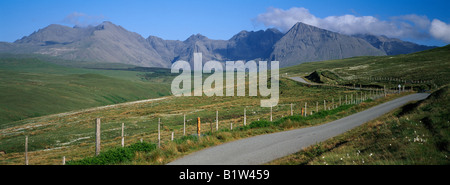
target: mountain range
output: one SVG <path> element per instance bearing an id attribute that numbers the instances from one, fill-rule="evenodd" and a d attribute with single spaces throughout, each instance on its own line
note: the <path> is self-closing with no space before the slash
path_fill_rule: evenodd
<path id="1" fill-rule="evenodd" d="M 305 62 L 347 58 L 357 56 L 375 56 L 405 54 L 434 48 L 383 36 L 367 35 L 346 35 L 322 29 L 299 22 L 292 27 L 288 32 L 283 33 L 273 28 L 257 31 L 241 31 L 228 40 L 212 40 L 200 34 L 192 35 L 184 41 L 174 40 L 167 40 L 154 36 L 150 36 L 146 39 L 137 33 L 129 31 L 118 25 L 106 21 L 96 26 L 80 27 L 71 27 L 53 24 L 39 30 L 12 43 L 0 42 L 0 53 L 33 53 L 53 56 L 68 60 L 110 63 L 120 63 L 146 67 L 158 67 L 169 68 L 173 62 L 180 60 L 192 62 L 194 52 L 202 52 L 204 62 L 211 60 L 221 61 L 250 60 L 259 60 L 280 61 L 280 67 L 287 67 Z"/>

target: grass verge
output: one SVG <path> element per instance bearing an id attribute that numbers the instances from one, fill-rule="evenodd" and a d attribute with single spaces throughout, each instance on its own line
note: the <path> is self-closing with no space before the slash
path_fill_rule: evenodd
<path id="1" fill-rule="evenodd" d="M 118 165 L 127 164 L 138 165 L 149 164 L 153 165 L 164 164 L 193 152 L 213 146 L 240 139 L 253 136 L 283 131 L 325 123 L 334 120 L 347 116 L 384 102 L 397 98 L 402 95 L 391 95 L 385 98 L 374 100 L 369 99 L 359 104 L 355 104 L 343 105 L 331 110 L 323 110 L 306 117 L 298 115 L 286 116 L 275 120 L 271 122 L 266 120 L 253 121 L 249 124 L 245 126 L 239 126 L 232 129 L 223 128 L 216 132 L 209 131 L 202 134 L 200 138 L 194 135 L 184 136 L 173 141 L 167 141 L 162 144 L 161 148 L 155 147 L 145 151 L 132 149 L 137 143 L 125 148 L 115 148 L 108 150 L 96 157 L 90 157 L 70 162 L 69 164 L 95 165 L 99 164 Z"/>
<path id="2" fill-rule="evenodd" d="M 326 141 L 307 148 L 294 154 L 273 161 L 267 164 L 276 165 L 300 165 L 304 164 L 313 165 L 359 165 L 363 164 L 378 165 L 429 165 L 442 164 L 446 165 L 450 164 L 449 156 L 450 154 L 449 147 L 450 135 L 449 122 L 450 118 L 448 104 L 450 102 L 449 87 L 447 86 L 429 95 L 431 96 L 425 100 L 408 104 L 385 115 L 380 118 L 365 124 L 346 133 Z"/>

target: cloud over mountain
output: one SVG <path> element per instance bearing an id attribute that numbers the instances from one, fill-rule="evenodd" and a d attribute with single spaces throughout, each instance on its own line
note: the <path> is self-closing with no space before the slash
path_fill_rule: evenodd
<path id="1" fill-rule="evenodd" d="M 324 18 L 320 18 L 310 13 L 308 9 L 301 7 L 294 7 L 287 10 L 271 7 L 264 13 L 260 14 L 254 19 L 257 23 L 261 23 L 267 26 L 273 26 L 278 28 L 285 32 L 289 30 L 292 26 L 298 22 L 302 22 L 310 25 L 348 35 L 363 34 L 384 35 L 389 37 L 402 38 L 424 39 L 433 37 L 448 43 L 450 43 L 450 39 L 445 35 L 450 35 L 450 31 L 447 24 L 439 20 L 435 19 L 432 23 L 428 17 L 412 14 L 392 17 L 388 20 L 381 20 L 373 16 L 357 16 L 348 14 L 339 16 L 329 16 Z"/>
<path id="2" fill-rule="evenodd" d="M 434 19 L 431 23 L 430 32 L 432 36 L 436 38 L 444 41 L 448 43 L 450 43 L 450 24 L 447 24 L 437 19 Z"/>
<path id="3" fill-rule="evenodd" d="M 65 17 L 62 21 L 62 23 L 68 24 L 80 27 L 85 27 L 91 25 L 97 25 L 104 21 L 105 17 L 102 15 L 96 15 L 98 16 L 93 15 L 89 15 L 84 13 L 78 12 L 73 12 Z"/>

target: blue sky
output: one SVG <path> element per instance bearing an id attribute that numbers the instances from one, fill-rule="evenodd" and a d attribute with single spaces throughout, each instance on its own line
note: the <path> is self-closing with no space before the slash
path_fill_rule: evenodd
<path id="1" fill-rule="evenodd" d="M 325 29 L 348 34 L 372 32 L 411 41 L 422 44 L 443 46 L 450 43 L 450 14 L 448 10 L 450 6 L 450 1 L 446 0 L 349 0 L 345 1 L 331 0 L 229 0 L 225 1 L 213 0 L 156 1 L 146 0 L 140 1 L 136 0 L 122 1 L 107 0 L 103 1 L 73 0 L 1 0 L 0 5 L 0 41 L 12 42 L 51 24 L 60 24 L 68 26 L 94 24 L 107 20 L 139 34 L 146 38 L 150 35 L 173 40 L 184 40 L 191 35 L 200 33 L 212 39 L 228 39 L 241 30 L 257 30 L 275 27 L 282 30 L 291 26 L 292 20 L 305 22 Z"/>

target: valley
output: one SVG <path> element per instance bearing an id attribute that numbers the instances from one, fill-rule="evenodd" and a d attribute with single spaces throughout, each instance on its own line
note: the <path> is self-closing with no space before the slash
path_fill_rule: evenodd
<path id="1" fill-rule="evenodd" d="M 1 149 L 7 154 L 2 154 L 1 164 L 23 164 L 24 135 L 29 137 L 28 152 L 31 164 L 60 164 L 63 156 L 68 160 L 68 164 L 164 164 L 199 150 L 248 137 L 322 124 L 362 111 L 368 108 L 411 93 L 411 86 L 413 91 L 428 91 L 433 92 L 447 85 L 448 79 L 442 77 L 448 75 L 448 46 L 406 55 L 371 57 L 360 57 L 338 60 L 306 63 L 281 69 L 279 74 L 286 75 L 280 78 L 280 102 L 274 109 L 260 107 L 259 102 L 263 97 L 214 96 L 210 97 L 173 97 L 166 93 L 170 91 L 170 80 L 175 75 L 162 72 L 155 76 L 143 69 L 115 70 L 76 68 L 58 65 L 35 59 L 14 59 L 8 58 L 2 60 L 4 78 L 16 75 L 16 83 L 3 83 L 7 88 L 2 88 L 2 92 L 10 97 L 30 97 L 29 99 L 13 98 L 6 99 L 19 106 L 21 101 L 32 102 L 34 95 L 25 95 L 12 91 L 15 84 L 20 83 L 22 88 L 28 87 L 43 92 L 54 90 L 51 94 L 61 93 L 61 98 L 54 95 L 47 99 L 37 98 L 35 107 L 46 104 L 40 100 L 57 104 L 59 100 L 71 96 L 80 102 L 79 95 L 64 94 L 64 89 L 55 85 L 69 82 L 73 83 L 74 89 L 67 90 L 74 93 L 78 90 L 94 91 L 92 97 L 84 96 L 91 104 L 82 103 L 84 106 L 73 106 L 66 110 L 60 108 L 55 112 L 45 111 L 47 116 L 33 115 L 18 120 L 6 121 L 2 124 L 0 143 Z M 94 123 L 96 118 L 101 118 L 102 126 L 102 150 L 105 154 L 100 158 L 94 157 Z M 285 77 L 308 75 L 317 70 L 320 81 L 325 85 L 313 86 L 295 81 Z M 162 148 L 156 148 L 158 134 L 157 129 L 158 118 L 162 121 Z M 204 136 L 199 139 L 195 137 L 197 116 L 201 118 L 201 126 Z M 131 152 L 128 157 L 110 161 L 109 155 L 117 155 L 113 152 Z M 125 148 L 120 148 L 120 126 L 125 123 Z M 152 98 L 158 99 L 90 109 L 86 108 Z M 400 80 L 406 80 L 406 91 L 396 95 L 397 90 L 396 86 Z M 405 68 L 408 64 L 408 70 L 399 75 L 395 70 Z M 382 92 L 385 85 L 390 90 L 386 98 Z M 358 101 L 357 104 L 345 105 L 343 97 L 347 97 L 345 102 Z M 110 92 L 112 98 L 96 96 Z M 215 128 L 216 111 L 218 111 L 218 129 Z M 183 130 L 183 119 L 186 115 L 186 131 Z M 307 117 L 300 115 L 305 105 Z M 353 88 L 353 84 L 362 85 L 363 89 Z M 244 108 L 246 113 L 246 125 L 244 125 Z M 384 80 L 374 80 L 380 75 Z M 60 105 L 71 105 L 65 101 Z M 132 90 L 132 94 L 127 94 L 127 90 Z M 142 91 L 143 96 L 135 96 Z M 149 91 L 155 93 L 146 96 Z M 61 113 L 72 110 L 72 113 Z M 171 141 L 172 132 L 175 138 Z M 37 112 L 31 108 L 30 112 Z"/>

